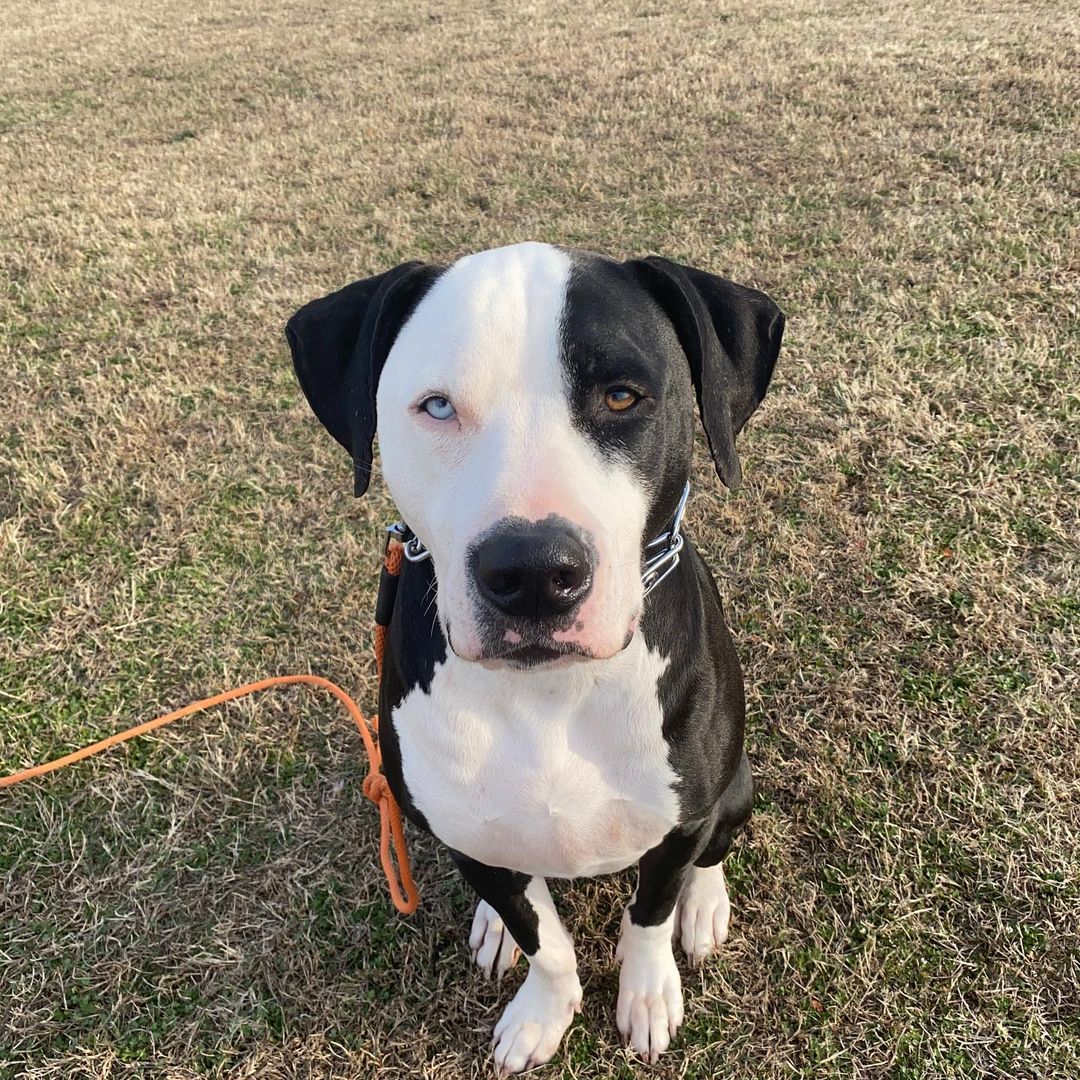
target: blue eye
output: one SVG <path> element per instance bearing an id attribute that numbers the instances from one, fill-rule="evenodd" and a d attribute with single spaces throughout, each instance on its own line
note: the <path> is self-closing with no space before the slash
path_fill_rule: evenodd
<path id="1" fill-rule="evenodd" d="M 456 410 L 447 398 L 436 395 L 424 400 L 419 407 L 435 420 L 448 420 L 456 415 Z"/>

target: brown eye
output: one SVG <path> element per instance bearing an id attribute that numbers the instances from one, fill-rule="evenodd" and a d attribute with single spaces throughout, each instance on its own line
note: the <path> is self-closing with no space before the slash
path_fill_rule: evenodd
<path id="1" fill-rule="evenodd" d="M 640 395 L 625 387 L 614 387 L 605 394 L 605 404 L 612 412 L 621 412 L 630 408 L 640 400 Z"/>

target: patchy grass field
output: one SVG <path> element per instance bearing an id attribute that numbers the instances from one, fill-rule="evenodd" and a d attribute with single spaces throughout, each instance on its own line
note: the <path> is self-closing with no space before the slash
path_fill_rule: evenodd
<path id="1" fill-rule="evenodd" d="M 557 893 L 580 949 L 586 1008 L 546 1075 L 570 1077 L 1068 1077 L 1080 1074 L 1080 786 L 1078 501 L 1080 497 L 1080 21 L 1075 4 L 842 2 L 396 3 L 34 0 L 8 8 L 0 34 L 0 260 L 0 774 L 247 679 L 310 668 L 375 700 L 369 632 L 386 495 L 353 501 L 347 463 L 302 404 L 280 334 L 301 301 L 410 257 L 436 259 L 528 237 L 629 255 L 660 252 L 768 289 L 791 315 L 773 392 L 743 439 L 746 487 L 729 497 L 700 462 L 690 526 L 721 579 L 747 675 L 760 804 L 729 865 L 736 921 L 724 954 L 686 978 L 687 1024 L 659 1067 L 637 1070 L 615 1033 L 615 928 L 629 877 L 566 886 Z M 0 794 L 0 1077 L 482 1077 L 490 1028 L 511 991 L 479 982 L 463 944 L 473 903 L 433 844 L 413 838 L 424 907 L 411 921 L 393 915 L 375 860 L 376 816 L 362 798 L 359 741 L 333 701 L 296 689 L 207 715 L 52 778 Z"/>

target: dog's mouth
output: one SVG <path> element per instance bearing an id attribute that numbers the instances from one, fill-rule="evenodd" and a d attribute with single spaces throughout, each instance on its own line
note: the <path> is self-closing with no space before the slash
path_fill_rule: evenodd
<path id="1" fill-rule="evenodd" d="M 476 652 L 461 648 L 456 644 L 449 620 L 443 630 L 449 650 L 462 660 L 494 669 L 505 668 L 520 670 L 569 665 L 584 661 L 607 659 L 628 648 L 636 632 L 637 622 L 636 616 L 629 625 L 624 639 L 610 651 L 599 651 L 582 641 L 562 639 L 558 631 L 553 633 L 542 627 L 518 624 L 517 630 L 503 627 L 500 637 L 490 633 L 481 642 Z"/>
<path id="2" fill-rule="evenodd" d="M 531 668 L 554 663 L 557 661 L 572 657 L 591 658 L 591 654 L 587 650 L 576 644 L 551 642 L 516 645 L 510 648 L 506 648 L 484 654 L 481 661 L 502 662 L 519 669 Z"/>

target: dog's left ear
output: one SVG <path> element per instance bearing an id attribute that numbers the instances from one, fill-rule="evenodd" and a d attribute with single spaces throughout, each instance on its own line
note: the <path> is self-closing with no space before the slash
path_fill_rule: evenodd
<path id="1" fill-rule="evenodd" d="M 308 402 L 318 419 L 354 459 L 354 495 L 361 496 L 367 491 L 372 465 L 372 448 L 377 426 L 376 397 L 381 371 L 399 330 L 443 268 L 412 261 L 379 275 L 359 281 L 302 307 L 287 323 L 286 332 L 297 377 Z"/>
<path id="2" fill-rule="evenodd" d="M 741 467 L 734 439 L 765 396 L 780 349 L 785 322 L 784 314 L 768 295 L 708 273 L 654 256 L 628 264 L 661 306 L 672 323 L 688 361 L 703 424 L 717 473 L 728 488 L 734 490 L 741 484 Z"/>

